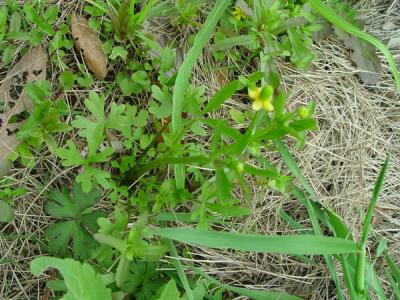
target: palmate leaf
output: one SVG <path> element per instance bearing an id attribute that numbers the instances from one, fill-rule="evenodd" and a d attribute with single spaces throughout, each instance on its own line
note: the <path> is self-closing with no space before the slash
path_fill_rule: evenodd
<path id="1" fill-rule="evenodd" d="M 88 257 L 90 253 L 90 249 L 93 249 L 97 243 L 93 239 L 91 235 L 74 221 L 65 221 L 52 225 L 46 232 L 46 236 L 49 241 L 49 250 L 53 253 L 62 256 L 67 256 L 68 254 L 67 246 L 72 240 L 72 252 L 75 258 L 80 259 L 84 259 Z"/>
<path id="2" fill-rule="evenodd" d="M 97 218 L 105 216 L 104 212 L 98 211 L 92 212 L 91 207 L 99 201 L 101 194 L 97 189 L 84 194 L 80 185 L 75 182 L 71 195 L 65 190 L 62 192 L 56 191 L 52 191 L 49 196 L 54 202 L 49 203 L 46 207 L 46 211 L 52 216 L 61 219 L 58 223 L 51 225 L 46 232 L 46 236 L 49 241 L 49 247 L 51 252 L 62 256 L 68 255 L 68 245 L 71 244 L 73 256 L 76 258 L 84 259 L 88 257 L 91 249 L 96 246 L 97 242 L 93 238 L 91 233 L 97 231 L 98 227 L 96 222 Z"/>

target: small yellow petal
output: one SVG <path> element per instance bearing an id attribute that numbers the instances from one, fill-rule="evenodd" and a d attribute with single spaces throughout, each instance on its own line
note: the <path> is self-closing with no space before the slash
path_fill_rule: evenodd
<path id="1" fill-rule="evenodd" d="M 263 108 L 267 111 L 270 112 L 274 110 L 273 104 L 269 101 L 263 101 L 262 104 Z"/>
<path id="2" fill-rule="evenodd" d="M 252 105 L 253 110 L 258 111 L 262 109 L 263 107 L 263 103 L 259 100 L 257 100 L 253 102 Z"/>
<path id="3" fill-rule="evenodd" d="M 259 98 L 260 92 L 261 92 L 261 88 L 257 87 L 256 88 L 250 89 L 248 90 L 248 94 L 250 98 L 255 99 Z"/>

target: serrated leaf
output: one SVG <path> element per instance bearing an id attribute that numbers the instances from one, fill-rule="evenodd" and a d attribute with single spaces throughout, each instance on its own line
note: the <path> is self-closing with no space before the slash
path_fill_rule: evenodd
<path id="1" fill-rule="evenodd" d="M 66 70 L 60 75 L 59 80 L 59 81 L 64 90 L 68 90 L 72 89 L 72 88 L 74 84 L 74 78 L 73 74 L 70 70 Z"/>
<path id="2" fill-rule="evenodd" d="M 169 92 L 167 87 L 163 87 L 161 90 L 159 86 L 153 85 L 151 88 L 153 98 L 157 100 L 160 104 L 159 106 L 155 101 L 151 101 L 149 106 L 149 112 L 153 114 L 156 118 L 161 119 L 166 118 L 170 116 L 172 111 L 172 98 L 170 92 Z"/>
<path id="3" fill-rule="evenodd" d="M 78 50 L 82 52 L 83 57 L 89 68 L 94 74 L 98 79 L 105 79 L 107 72 L 107 66 L 108 58 L 104 53 L 102 49 L 102 43 L 97 35 L 89 26 L 88 21 L 84 17 L 76 15 L 74 12 L 71 17 L 71 32 L 73 37 L 75 41 L 75 45 Z"/>
<path id="4" fill-rule="evenodd" d="M 85 259 L 89 257 L 90 250 L 96 247 L 96 243 L 91 234 L 98 230 L 97 218 L 104 217 L 106 213 L 99 211 L 92 212 L 92 206 L 98 202 L 102 193 L 97 190 L 93 190 L 87 193 L 84 192 L 79 184 L 75 181 L 71 195 L 65 190 L 61 192 L 54 190 L 48 195 L 53 202 L 47 203 L 46 210 L 48 214 L 61 220 L 50 226 L 46 232 L 46 238 L 50 241 L 49 246 L 51 252 L 63 256 L 67 255 L 68 244 L 72 243 L 72 253 L 75 258 Z"/>
<path id="5" fill-rule="evenodd" d="M 16 148 L 20 142 L 17 138 L 16 135 L 17 130 L 22 126 L 24 122 L 20 122 L 9 124 L 10 119 L 14 116 L 26 110 L 30 113 L 33 109 L 33 104 L 24 90 L 19 95 L 17 99 L 12 97 L 12 92 L 23 86 L 27 82 L 45 79 L 47 62 L 47 55 L 41 46 L 37 46 L 29 51 L 26 55 L 22 57 L 18 63 L 14 65 L 12 69 L 7 74 L 0 87 L 0 160 L 5 160 Z"/>
<path id="6" fill-rule="evenodd" d="M 111 53 L 110 56 L 111 59 L 114 60 L 119 57 L 120 57 L 125 61 L 127 57 L 128 53 L 128 52 L 125 48 L 121 46 L 118 46 L 113 48 Z"/>
<path id="7" fill-rule="evenodd" d="M 77 182 L 81 183 L 82 185 L 83 191 L 88 192 L 92 189 L 92 187 L 96 185 L 96 183 L 100 184 L 104 189 L 108 189 L 111 187 L 110 183 L 107 179 L 111 178 L 111 174 L 109 172 L 92 167 L 86 166 L 83 172 L 80 173 L 76 178 Z"/>
<path id="8" fill-rule="evenodd" d="M 74 166 L 81 165 L 85 163 L 85 159 L 82 157 L 73 141 L 68 139 L 67 144 L 68 148 L 60 148 L 56 150 L 56 155 L 61 158 L 63 159 L 62 165 L 65 166 Z"/>
<path id="9" fill-rule="evenodd" d="M 35 8 L 31 5 L 25 5 L 24 7 L 23 5 L 23 10 L 27 19 L 32 22 L 36 24 L 39 29 L 44 33 L 48 35 L 53 35 L 56 33 L 55 32 L 51 25 L 44 21 L 42 17 L 38 14 Z"/>
<path id="10" fill-rule="evenodd" d="M 96 273 L 90 265 L 86 263 L 81 264 L 81 263 L 72 259 L 63 259 L 51 257 L 40 257 L 34 259 L 31 263 L 30 268 L 32 273 L 36 276 L 40 275 L 44 270 L 50 267 L 58 269 L 63 277 L 68 290 L 67 294 L 64 295 L 63 299 L 74 300 L 112 300 L 111 290 L 106 287 L 100 275 Z"/>
<path id="11" fill-rule="evenodd" d="M 291 54 L 290 58 L 293 64 L 300 69 L 305 71 L 309 69 L 311 62 L 315 59 L 316 55 L 311 47 L 312 41 L 306 34 L 301 32 L 299 28 L 291 28 L 287 30 L 291 46 Z"/>

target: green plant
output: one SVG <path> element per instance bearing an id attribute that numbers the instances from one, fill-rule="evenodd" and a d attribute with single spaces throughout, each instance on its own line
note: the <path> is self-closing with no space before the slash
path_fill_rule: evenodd
<path id="1" fill-rule="evenodd" d="M 101 193 L 97 190 L 93 190 L 88 193 L 83 192 L 80 185 L 75 183 L 71 192 L 65 189 L 61 192 L 53 190 L 49 195 L 50 202 L 46 205 L 46 210 L 49 215 L 58 219 L 59 221 L 48 228 L 45 235 L 49 242 L 49 248 L 52 253 L 63 257 L 69 254 L 68 246 L 71 244 L 73 258 L 85 259 L 89 257 L 90 251 L 94 249 L 97 244 L 92 236 L 98 227 L 96 221 L 100 217 L 105 216 L 105 211 L 94 211 L 93 207 L 100 199 Z"/>
<path id="2" fill-rule="evenodd" d="M 51 257 L 39 257 L 32 261 L 31 266 L 31 270 L 34 275 L 39 275 L 46 269 L 50 267 L 57 268 L 64 277 L 64 281 L 68 291 L 64 296 L 63 299 L 85 299 L 92 300 L 96 299 L 103 300 L 111 300 L 111 290 L 106 287 L 107 281 L 97 273 L 95 271 L 89 264 L 85 263 L 81 264 L 81 263 L 72 259 L 63 259 Z"/>
<path id="3" fill-rule="evenodd" d="M 293 255 L 305 263 L 320 263 L 317 255 L 322 255 L 336 287 L 337 299 L 345 299 L 345 291 L 351 299 L 369 299 L 369 294 L 385 300 L 384 283 L 378 278 L 375 266 L 378 259 L 387 262 L 386 274 L 395 295 L 400 295 L 400 272 L 385 249 L 385 241 L 381 242 L 371 263 L 366 251 L 372 216 L 388 163 L 384 164 L 365 218 L 362 239 L 357 243 L 344 222 L 330 209 L 321 204 L 284 143 L 296 143 L 298 150 L 305 144 L 307 133 L 318 129 L 314 114 L 316 103 L 307 99 L 308 104 L 295 107 L 287 104 L 289 92 L 282 86 L 274 62 L 275 58 L 285 59 L 301 70 L 308 70 L 316 55 L 312 46 L 312 36 L 325 25 L 318 13 L 339 28 L 377 46 L 387 58 L 397 83 L 399 78 L 392 56 L 381 43 L 358 28 L 353 11 L 339 1 L 332 0 L 327 3 L 338 10 L 341 17 L 320 1 L 236 1 L 234 7 L 230 1 L 217 0 L 202 25 L 204 0 L 184 1 L 86 0 L 82 7 L 85 17 L 73 15 L 72 29 L 58 21 L 59 7 L 37 0 L 20 6 L 11 0 L 0 11 L 0 45 L 4 66 L 10 65 L 19 46 L 23 54 L 29 45 L 46 44 L 51 60 L 55 79 L 41 80 L 26 83 L 23 90 L 32 103 L 32 111 L 13 117 L 10 123 L 24 121 L 15 134 L 21 142 L 17 150 L 23 164 L 33 167 L 33 152 L 40 154 L 44 144 L 55 156 L 54 165 L 74 168 L 59 170 L 77 173 L 72 191 L 53 189 L 48 195 L 47 214 L 56 221 L 45 232 L 49 252 L 54 256 L 75 258 L 40 257 L 32 261 L 31 270 L 37 276 L 49 267 L 59 269 L 61 277 L 48 282 L 48 287 L 64 299 L 217 299 L 226 299 L 228 291 L 254 299 L 301 299 L 278 290 L 259 291 L 231 286 L 218 281 L 191 264 L 194 259 L 184 245 L 175 246 L 174 241 L 206 247 Z M 250 232 L 240 233 L 230 225 L 251 215 L 254 204 L 250 184 L 272 189 L 286 197 L 296 198 L 307 210 L 311 224 L 309 228 L 281 209 L 280 216 L 293 228 L 304 230 L 303 234 L 262 236 Z M 210 39 L 213 58 L 227 70 L 226 79 L 216 93 L 210 95 L 213 89 L 191 76 L 196 67 L 214 71 L 205 58 L 196 66 Z M 169 19 L 166 30 L 184 30 L 186 40 L 164 42 L 146 28 L 148 19 L 155 16 Z M 12 221 L 11 198 L 23 195 L 24 190 L 3 188 L 0 192 L 1 221 Z M 82 41 L 90 33 L 102 62 L 102 72 L 96 72 L 90 47 Z M 265 151 L 278 153 L 290 172 L 266 160 Z M 94 209 L 102 195 L 107 201 L 102 210 Z M 178 54 L 191 46 L 180 66 Z M 341 281 L 336 261 L 340 263 L 343 276 Z M 232 105 L 233 96 L 242 107 Z M 221 231 L 221 223 L 232 232 Z M 78 95 L 86 97 L 82 106 Z M 40 71 L 50 72 L 45 65 Z M 73 54 L 73 39 L 77 49 Z M 219 114 L 224 107 L 228 113 Z M 254 59 L 260 64 L 248 63 Z"/>
<path id="4" fill-rule="evenodd" d="M 69 131 L 72 128 L 62 121 L 62 117 L 68 113 L 68 107 L 63 99 L 52 99 L 53 93 L 50 88 L 50 83 L 44 80 L 31 83 L 27 83 L 25 86 L 25 92 L 28 96 L 30 100 L 35 104 L 32 112 L 17 133 L 17 137 L 32 146 L 38 148 L 43 143 L 45 142 L 50 151 L 54 152 L 58 147 L 53 135 L 56 133 L 64 133 Z"/>

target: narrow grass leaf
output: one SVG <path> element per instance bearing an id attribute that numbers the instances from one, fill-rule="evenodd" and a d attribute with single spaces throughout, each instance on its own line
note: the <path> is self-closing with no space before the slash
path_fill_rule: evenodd
<path id="1" fill-rule="evenodd" d="M 192 213 L 160 213 L 155 216 L 155 220 L 159 222 L 173 222 L 192 223 L 197 223 L 197 220 L 193 220 L 191 217 Z M 225 224 L 227 222 L 222 221 L 211 215 L 206 219 L 211 223 L 221 224 Z"/>
<path id="2" fill-rule="evenodd" d="M 356 282 L 355 286 L 357 292 L 361 293 L 365 293 L 365 284 L 366 262 L 366 249 L 368 236 L 371 225 L 373 214 L 375 207 L 377 201 L 383 184 L 389 161 L 389 156 L 388 156 L 382 167 L 379 175 L 375 184 L 373 194 L 364 220 L 362 236 L 360 242 L 360 252 L 357 256 L 356 277 Z"/>
<path id="3" fill-rule="evenodd" d="M 168 240 L 169 251 L 171 255 L 174 259 L 172 260 L 180 280 L 185 290 L 187 298 L 190 300 L 195 300 L 192 289 L 191 289 L 187 278 L 182 264 L 178 257 L 178 254 L 176 248 L 174 244 L 171 240 Z"/>
<path id="4" fill-rule="evenodd" d="M 322 236 L 322 232 L 319 223 L 317 219 L 324 220 L 324 216 L 321 210 L 315 203 L 308 199 L 302 191 L 298 188 L 294 186 L 292 193 L 297 199 L 305 205 L 308 211 L 314 231 L 317 236 Z M 329 255 L 324 255 L 325 262 L 335 284 L 338 300 L 345 300 L 342 290 L 337 272 L 332 259 Z M 310 191 L 315 195 L 313 190 L 302 175 L 298 166 L 295 160 L 294 160 L 284 144 L 280 141 L 279 141 L 284 154 L 285 154 L 287 159 L 287 164 L 292 173 L 297 169 L 299 170 L 299 174 Z M 353 255 L 351 252 L 347 255 Z M 282 152 L 280 151 L 282 157 Z M 306 189 L 304 185 L 302 186 Z"/>
<path id="5" fill-rule="evenodd" d="M 172 119 L 171 123 L 173 132 L 176 133 L 180 131 L 182 127 L 181 113 L 182 113 L 184 102 L 184 95 L 188 85 L 191 72 L 196 61 L 200 55 L 202 50 L 212 35 L 213 31 L 224 12 L 226 8 L 230 5 L 230 1 L 221 0 L 217 0 L 215 5 L 210 13 L 201 29 L 196 36 L 192 47 L 187 54 L 180 68 L 176 79 L 172 102 Z M 185 174 L 183 165 L 179 165 L 174 167 L 177 187 L 182 189 L 184 186 L 184 180 Z"/>
<path id="6" fill-rule="evenodd" d="M 236 287 L 228 285 L 222 283 L 210 276 L 200 269 L 193 266 L 189 265 L 189 268 L 195 273 L 203 277 L 213 284 L 221 286 L 225 289 L 233 292 L 250 298 L 256 300 L 277 300 L 275 299 L 284 300 L 301 300 L 302 298 L 288 294 L 284 292 L 275 291 L 255 290 L 243 288 Z"/>
<path id="7" fill-rule="evenodd" d="M 396 265 L 391 257 L 386 253 L 385 254 L 385 259 L 389 266 L 391 273 L 396 281 L 398 282 L 396 283 L 400 283 L 400 270 Z"/>
<path id="8" fill-rule="evenodd" d="M 364 32 L 355 26 L 345 20 L 339 15 L 330 7 L 319 0 L 307 0 L 311 7 L 331 23 L 338 28 L 367 42 L 375 46 L 379 50 L 383 53 L 387 60 L 396 83 L 397 91 L 400 92 L 400 76 L 395 60 L 390 52 L 378 39 L 373 36 L 369 34 Z"/>
<path id="9" fill-rule="evenodd" d="M 374 210 L 383 184 L 385 175 L 387 171 L 389 160 L 389 156 L 388 156 L 385 161 L 382 167 L 379 175 L 376 181 L 373 192 L 372 196 L 371 201 L 368 207 L 367 213 L 364 220 L 363 227 L 362 237 L 360 243 L 363 244 L 367 242 L 369 232 L 371 225 Z"/>
<path id="10" fill-rule="evenodd" d="M 160 228 L 151 230 L 152 233 L 163 237 L 185 243 L 193 244 L 206 247 L 224 249 L 228 248 L 238 250 L 260 252 L 264 252 L 301 255 L 328 254 L 352 253 L 358 251 L 357 245 L 351 241 L 330 237 L 307 235 L 291 235 L 279 236 L 275 235 L 267 236 L 251 234 L 245 234 L 209 231 L 199 229 L 179 228 Z"/>
<path id="11" fill-rule="evenodd" d="M 397 283 L 394 278 L 390 272 L 390 270 L 386 269 L 385 268 L 386 277 L 388 278 L 393 291 L 394 296 L 395 294 L 395 299 L 400 299 L 400 289 Z"/>
<path id="12" fill-rule="evenodd" d="M 205 114 L 209 112 L 218 108 L 237 91 L 241 85 L 241 84 L 238 80 L 234 80 L 232 81 L 226 85 L 220 90 L 211 98 L 202 112 L 202 114 Z"/>
<path id="13" fill-rule="evenodd" d="M 378 300 L 387 300 L 384 289 L 383 289 L 380 278 L 378 276 L 374 270 L 373 266 L 374 265 L 366 261 L 366 278 L 365 285 L 366 287 L 370 286 L 373 289 Z M 371 295 L 371 291 L 370 293 L 368 289 L 366 289 L 365 293 Z"/>

